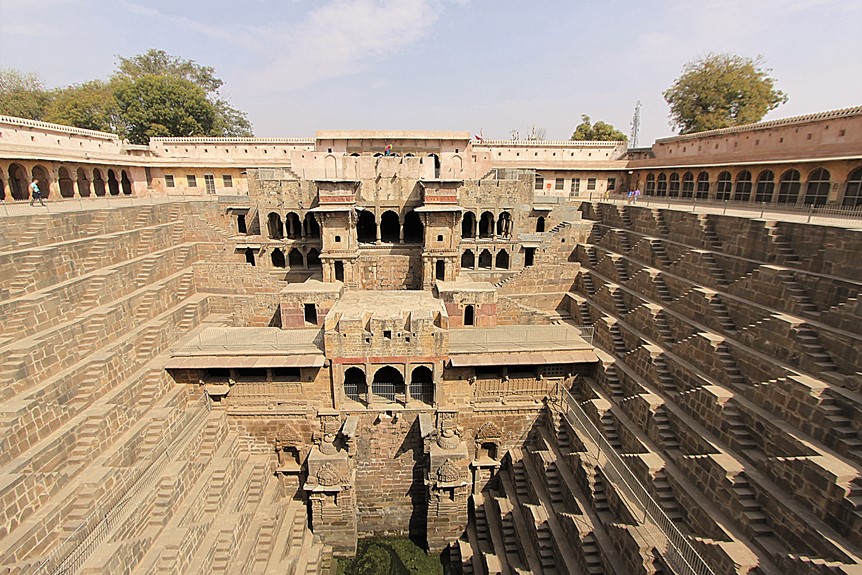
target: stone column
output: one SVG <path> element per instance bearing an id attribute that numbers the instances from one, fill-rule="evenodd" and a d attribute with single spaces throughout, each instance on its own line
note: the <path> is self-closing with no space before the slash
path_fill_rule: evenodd
<path id="1" fill-rule="evenodd" d="M 355 491 L 355 471 L 346 450 L 340 449 L 335 445 L 336 434 L 325 433 L 319 445 L 312 448 L 306 460 L 308 476 L 303 488 L 307 494 L 311 505 L 313 532 L 328 545 L 332 546 L 334 555 L 346 557 L 355 555 L 357 542 L 357 526 L 356 522 L 357 506 Z"/>

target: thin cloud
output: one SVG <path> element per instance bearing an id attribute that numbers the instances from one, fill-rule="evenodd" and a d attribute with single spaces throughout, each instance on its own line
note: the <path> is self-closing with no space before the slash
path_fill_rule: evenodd
<path id="1" fill-rule="evenodd" d="M 295 26 L 276 26 L 274 30 L 261 31 L 272 43 L 269 51 L 282 54 L 268 65 L 254 73 L 257 78 L 266 78 L 266 83 L 258 85 L 258 89 L 266 87 L 272 92 L 304 87 L 329 79 L 352 74 L 407 48 L 425 36 L 441 16 L 446 4 L 443 0 L 335 0 L 309 12 L 306 18 Z"/>

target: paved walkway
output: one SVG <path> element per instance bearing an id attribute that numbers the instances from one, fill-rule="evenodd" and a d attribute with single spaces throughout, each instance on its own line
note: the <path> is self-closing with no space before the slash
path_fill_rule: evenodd
<path id="1" fill-rule="evenodd" d="M 150 196 L 144 197 L 123 196 L 119 197 L 100 197 L 78 198 L 46 199 L 44 207 L 37 203 L 33 206 L 29 206 L 29 200 L 19 201 L 0 201 L 0 218 L 43 214 L 48 213 L 59 213 L 132 206 L 153 205 L 176 202 L 203 201 L 211 201 L 216 198 L 212 196 Z"/>

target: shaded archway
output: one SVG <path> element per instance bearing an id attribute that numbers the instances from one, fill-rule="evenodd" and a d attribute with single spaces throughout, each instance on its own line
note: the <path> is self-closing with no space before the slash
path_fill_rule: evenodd
<path id="1" fill-rule="evenodd" d="M 422 243 L 424 236 L 424 227 L 420 217 L 416 212 L 411 210 L 404 217 L 403 231 L 404 243 Z"/>
<path id="2" fill-rule="evenodd" d="M 366 376 L 364 371 L 358 367 L 350 367 L 344 373 L 344 379 L 343 386 L 345 397 L 352 400 L 365 403 L 367 396 L 367 389 Z"/>
<path id="3" fill-rule="evenodd" d="M 435 263 L 435 279 L 439 281 L 445 281 L 445 260 L 439 259 Z"/>
<path id="4" fill-rule="evenodd" d="M 475 325 L 475 309 L 473 304 L 467 304 L 464 309 L 464 316 L 463 325 L 467 326 L 471 326 Z"/>
<path id="5" fill-rule="evenodd" d="M 724 171 L 719 174 L 716 183 L 716 200 L 729 200 L 731 196 L 732 182 L 732 178 L 730 172 Z"/>
<path id="6" fill-rule="evenodd" d="M 428 157 L 432 159 L 433 163 L 434 171 L 434 178 L 440 178 L 440 161 L 439 157 L 435 154 L 429 154 Z"/>
<path id="7" fill-rule="evenodd" d="M 245 261 L 252 266 L 256 266 L 255 258 L 255 254 L 253 248 L 247 248 L 244 252 L 245 257 Z"/>
<path id="8" fill-rule="evenodd" d="M 431 369 L 425 366 L 418 366 L 411 372 L 410 393 L 411 400 L 422 402 L 432 406 L 434 399 L 434 395 L 433 374 Z"/>
<path id="9" fill-rule="evenodd" d="M 461 268 L 473 269 L 475 265 L 475 256 L 473 250 L 468 249 L 463 252 L 461 259 Z"/>
<path id="10" fill-rule="evenodd" d="M 108 169 L 108 187 L 110 195 L 115 196 L 119 195 L 120 189 L 119 182 L 113 169 Z"/>
<path id="11" fill-rule="evenodd" d="M 510 261 L 508 251 L 504 249 L 499 251 L 496 255 L 495 262 L 495 267 L 499 269 L 509 269 Z"/>
<path id="12" fill-rule="evenodd" d="M 89 197 L 91 193 L 91 189 L 90 182 L 87 177 L 86 171 L 82 168 L 78 168 L 77 173 L 77 183 L 79 195 L 82 197 Z"/>
<path id="13" fill-rule="evenodd" d="M 298 214 L 290 212 L 286 215 L 285 219 L 286 237 L 289 239 L 298 239 L 301 235 L 301 223 Z"/>
<path id="14" fill-rule="evenodd" d="M 830 172 L 823 168 L 817 168 L 809 174 L 804 203 L 807 205 L 824 205 L 827 203 L 829 192 L 831 186 L 830 177 Z"/>
<path id="15" fill-rule="evenodd" d="M 854 207 L 862 205 L 862 167 L 861 167 L 854 170 L 849 174 L 842 203 L 845 206 Z"/>
<path id="16" fill-rule="evenodd" d="M 61 197 L 70 198 L 74 196 L 74 184 L 68 171 L 65 167 L 61 167 L 58 172 L 58 181 Z"/>
<path id="17" fill-rule="evenodd" d="M 382 242 L 391 243 L 398 243 L 400 238 L 400 222 L 398 214 L 391 210 L 387 210 L 381 215 L 380 228 L 380 237 Z"/>
<path id="18" fill-rule="evenodd" d="M 541 233 L 545 231 L 545 217 L 541 216 L 537 218 L 536 225 L 536 231 L 537 233 Z"/>
<path id="19" fill-rule="evenodd" d="M 376 371 L 372 383 L 372 394 L 375 400 L 381 400 L 389 402 L 394 402 L 397 395 L 404 395 L 405 391 L 404 379 L 401 373 L 395 368 L 391 366 L 384 366 Z"/>
<path id="20" fill-rule="evenodd" d="M 710 187 L 709 175 L 707 171 L 703 171 L 698 174 L 697 184 L 696 199 L 704 199 L 708 198 Z"/>
<path id="21" fill-rule="evenodd" d="M 132 183 L 128 176 L 127 172 L 123 169 L 121 172 L 121 183 L 122 193 L 125 195 L 132 195 Z"/>
<path id="22" fill-rule="evenodd" d="M 96 196 L 102 197 L 106 195 L 106 185 L 104 180 L 100 169 L 97 168 L 93 170 L 93 184 L 94 192 Z"/>
<path id="23" fill-rule="evenodd" d="M 674 172 L 670 175 L 669 188 L 669 197 L 679 197 L 680 193 L 680 177 L 678 172 Z"/>
<path id="24" fill-rule="evenodd" d="M 357 238 L 360 243 L 372 243 L 376 242 L 377 234 L 377 226 L 375 216 L 371 211 L 364 210 L 359 213 L 356 226 L 357 228 Z"/>
<path id="25" fill-rule="evenodd" d="M 307 254 L 307 268 L 321 268 L 322 266 L 319 253 L 316 248 L 311 248 Z"/>
<path id="26" fill-rule="evenodd" d="M 481 214 L 479 225 L 479 238 L 491 238 L 495 228 L 493 212 L 486 211 Z"/>
<path id="27" fill-rule="evenodd" d="M 686 198 L 692 198 L 694 195 L 694 176 L 692 172 L 686 172 L 683 176 L 682 183 L 682 190 L 681 197 Z"/>
<path id="28" fill-rule="evenodd" d="M 292 268 L 300 268 L 304 266 L 304 260 L 301 252 L 296 248 L 292 248 L 288 253 L 288 265 Z"/>
<path id="29" fill-rule="evenodd" d="M 790 169 L 782 173 L 779 184 L 778 203 L 786 203 L 795 204 L 798 200 L 799 194 L 801 189 L 800 174 L 798 170 Z"/>
<path id="30" fill-rule="evenodd" d="M 471 239 L 475 237 L 476 233 L 476 215 L 472 212 L 468 211 L 463 214 L 461 229 L 461 237 L 464 239 Z"/>
<path id="31" fill-rule="evenodd" d="M 267 229 L 269 238 L 278 240 L 284 238 L 282 220 L 280 214 L 274 212 L 270 212 L 267 217 Z"/>
<path id="32" fill-rule="evenodd" d="M 48 170 L 43 166 L 37 165 L 32 168 L 32 177 L 37 179 L 39 188 L 41 191 L 42 198 L 48 198 L 50 194 L 50 179 Z"/>
<path id="33" fill-rule="evenodd" d="M 499 214 L 497 222 L 497 235 L 503 237 L 507 237 L 511 236 L 512 230 L 512 218 L 510 213 L 506 211 Z"/>
<path id="34" fill-rule="evenodd" d="M 312 213 L 306 213 L 303 223 L 304 234 L 307 239 L 319 239 L 321 234 L 319 225 L 316 219 Z"/>
<path id="35" fill-rule="evenodd" d="M 284 254 L 281 249 L 276 248 L 272 251 L 271 256 L 271 260 L 273 267 L 280 268 L 285 268 L 286 264 Z"/>
<path id="36" fill-rule="evenodd" d="M 752 183 L 752 177 L 751 172 L 747 170 L 743 170 L 738 173 L 736 179 L 736 183 L 733 200 L 738 201 L 748 201 L 751 199 Z"/>
<path id="37" fill-rule="evenodd" d="M 757 179 L 755 198 L 755 202 L 771 202 L 774 189 L 774 173 L 768 169 L 760 172 Z"/>
<path id="38" fill-rule="evenodd" d="M 649 196 L 655 195 L 655 175 L 651 173 L 646 176 L 645 194 Z"/>
<path id="39" fill-rule="evenodd" d="M 657 179 L 656 196 L 662 197 L 666 196 L 667 192 L 667 177 L 665 173 L 660 173 Z"/>
<path id="40" fill-rule="evenodd" d="M 479 268 L 488 269 L 492 268 L 492 256 L 489 250 L 485 249 L 480 253 L 478 260 L 478 264 Z"/>
<path id="41" fill-rule="evenodd" d="M 9 167 L 9 180 L 10 194 L 14 200 L 20 200 L 27 199 L 28 193 L 28 187 L 29 181 L 26 172 L 22 166 L 16 163 L 12 163 Z"/>

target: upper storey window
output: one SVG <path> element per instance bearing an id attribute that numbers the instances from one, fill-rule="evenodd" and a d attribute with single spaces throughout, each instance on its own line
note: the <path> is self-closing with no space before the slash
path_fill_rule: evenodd
<path id="1" fill-rule="evenodd" d="M 174 175 L 165 175 L 165 183 L 166 187 L 170 187 L 171 188 L 175 187 Z"/>
<path id="2" fill-rule="evenodd" d="M 188 175 L 186 176 L 187 180 L 187 185 L 189 188 L 193 188 L 197 187 L 196 178 L 196 176 L 192 175 Z"/>

